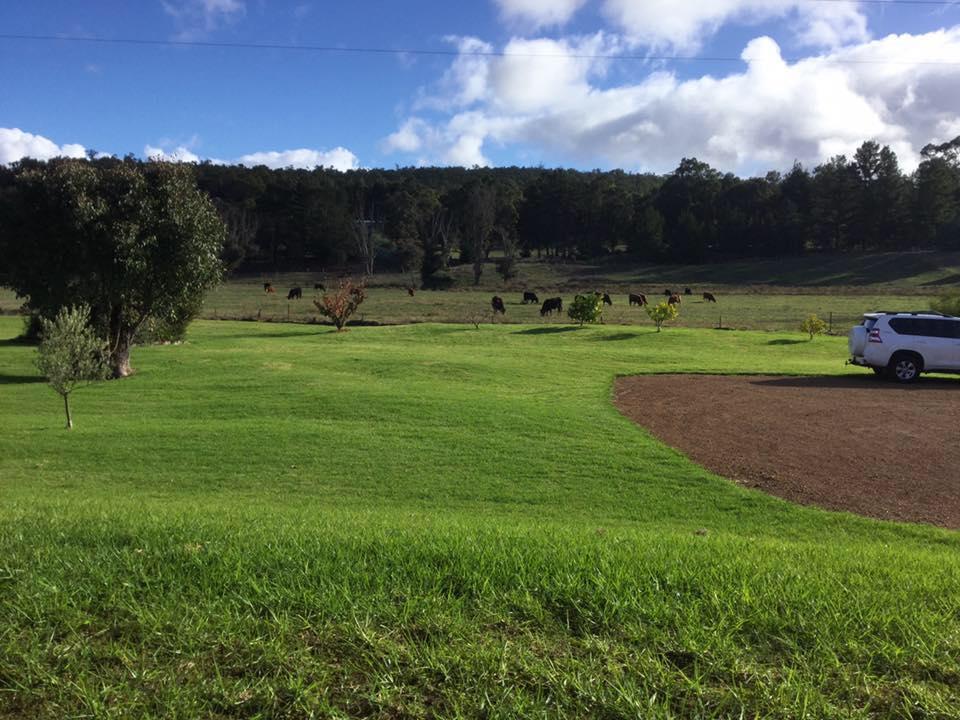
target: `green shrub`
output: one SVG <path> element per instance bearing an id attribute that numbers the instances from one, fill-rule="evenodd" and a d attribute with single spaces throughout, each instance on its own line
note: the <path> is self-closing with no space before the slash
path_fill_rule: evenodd
<path id="1" fill-rule="evenodd" d="M 936 311 L 946 314 L 956 316 L 960 316 L 960 293 L 945 293 L 937 297 L 931 301 L 931 308 Z"/>
<path id="2" fill-rule="evenodd" d="M 656 305 L 647 305 L 646 310 L 651 319 L 654 321 L 658 332 L 660 331 L 664 322 L 675 320 L 679 313 L 677 305 L 664 301 Z"/>
<path id="3" fill-rule="evenodd" d="M 568 310 L 568 316 L 572 319 L 579 322 L 580 326 L 586 323 L 594 323 L 602 321 L 603 304 L 602 295 L 597 293 L 582 295 L 576 295 Z"/>
<path id="4" fill-rule="evenodd" d="M 800 329 L 809 335 L 809 339 L 812 340 L 815 335 L 823 334 L 827 328 L 827 323 L 815 314 L 810 314 L 801 324 Z"/>

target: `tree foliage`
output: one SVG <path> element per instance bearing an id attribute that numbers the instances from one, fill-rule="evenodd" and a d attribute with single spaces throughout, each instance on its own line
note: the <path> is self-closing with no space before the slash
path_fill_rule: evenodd
<path id="1" fill-rule="evenodd" d="M 573 320 L 579 322 L 581 327 L 585 323 L 594 323 L 602 321 L 603 305 L 603 295 L 595 292 L 582 295 L 576 295 L 567 312 L 568 316 Z"/>
<path id="2" fill-rule="evenodd" d="M 28 167 L 18 174 L 0 216 L 0 249 L 9 263 L 6 283 L 27 300 L 30 308 L 50 318 L 61 308 L 78 303 L 88 304 L 93 328 L 108 341 L 111 368 L 115 378 L 130 374 L 129 352 L 138 332 L 149 320 L 171 327 L 182 327 L 199 311 L 205 292 L 218 282 L 222 273 L 221 253 L 225 237 L 224 225 L 208 196 L 197 188 L 191 167 L 177 164 L 116 161 L 96 164 L 77 160 L 57 160 Z"/>
<path id="3" fill-rule="evenodd" d="M 106 363 L 106 345 L 96 334 L 90 324 L 90 309 L 85 306 L 61 308 L 53 319 L 41 318 L 42 336 L 36 361 L 37 367 L 47 380 L 48 384 L 63 398 L 66 417 L 66 426 L 69 430 L 73 425 L 68 396 L 81 384 L 105 379 L 108 374 Z"/>
<path id="4" fill-rule="evenodd" d="M 659 333 L 664 323 L 676 319 L 679 314 L 678 305 L 664 301 L 655 305 L 649 304 L 645 306 L 647 312 L 649 316 L 654 322 Z"/>
<path id="5" fill-rule="evenodd" d="M 812 340 L 815 335 L 819 335 L 825 333 L 827 329 L 827 323 L 815 314 L 810 314 L 805 318 L 800 327 L 801 331 L 808 334 L 810 340 Z"/>
<path id="6" fill-rule="evenodd" d="M 319 300 L 314 300 L 314 304 L 322 315 L 330 319 L 334 324 L 338 332 L 342 331 L 347 322 L 364 300 L 366 296 L 364 285 L 360 283 L 354 283 L 351 279 L 340 280 L 338 288 L 333 291 L 324 293 Z"/>

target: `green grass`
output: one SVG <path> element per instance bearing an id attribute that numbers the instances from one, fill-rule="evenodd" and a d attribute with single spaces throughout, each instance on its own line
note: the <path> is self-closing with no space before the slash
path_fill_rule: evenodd
<path id="1" fill-rule="evenodd" d="M 935 528 L 893 524 L 799 507 L 736 486 L 701 469 L 620 416 L 609 401 L 614 376 L 644 372 L 841 373 L 846 350 L 842 337 L 784 346 L 776 341 L 797 335 L 653 328 L 425 325 L 353 329 L 340 335 L 318 326 L 200 322 L 184 345 L 140 348 L 134 352 L 135 377 L 82 389 L 74 396 L 75 431 L 65 432 L 58 398 L 34 377 L 31 348 L 0 339 L 0 662 L 0 717 L 850 717 L 958 717 L 960 705 L 960 535 Z M 0 318 L 0 338 L 16 335 L 20 321 Z"/>

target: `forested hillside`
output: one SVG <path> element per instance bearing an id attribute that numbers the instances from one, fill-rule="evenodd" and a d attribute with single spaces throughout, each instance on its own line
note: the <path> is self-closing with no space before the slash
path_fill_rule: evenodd
<path id="1" fill-rule="evenodd" d="M 450 282 L 447 270 L 452 263 L 471 264 L 478 280 L 491 253 L 497 258 L 496 269 L 507 279 L 513 275 L 517 258 L 546 255 L 583 260 L 626 251 L 636 260 L 685 264 L 737 258 L 790 256 L 835 251 L 953 250 L 960 248 L 960 137 L 947 144 L 926 146 L 917 172 L 904 174 L 892 149 L 868 140 L 850 158 L 839 156 L 811 170 L 798 164 L 784 174 L 773 171 L 762 177 L 742 178 L 720 172 L 695 159 L 684 159 L 668 176 L 539 168 L 398 168 L 341 172 L 327 169 L 302 170 L 201 163 L 195 169 L 199 186 L 212 196 L 229 230 L 223 257 L 231 270 L 282 271 L 351 267 L 358 272 L 397 271 L 419 274 L 426 287 L 443 287 Z M 0 223 L 19 202 L 17 177 L 36 168 L 38 161 L 25 160 L 0 170 Z M 7 242 L 18 242 L 9 222 L 3 232 Z M 101 158 L 94 163 L 139 162 L 134 159 Z"/>

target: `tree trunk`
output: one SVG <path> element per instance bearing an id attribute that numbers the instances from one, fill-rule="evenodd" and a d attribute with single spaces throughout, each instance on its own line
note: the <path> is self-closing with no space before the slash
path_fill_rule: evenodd
<path id="1" fill-rule="evenodd" d="M 110 354 L 110 364 L 112 377 L 116 379 L 126 377 L 132 374 L 133 370 L 130 365 L 131 338 L 122 335 L 118 340 L 117 344 Z"/>
<path id="2" fill-rule="evenodd" d="M 70 411 L 68 399 L 69 395 L 68 393 L 63 394 L 66 417 L 66 429 L 72 429 L 73 427 L 72 419 Z"/>

